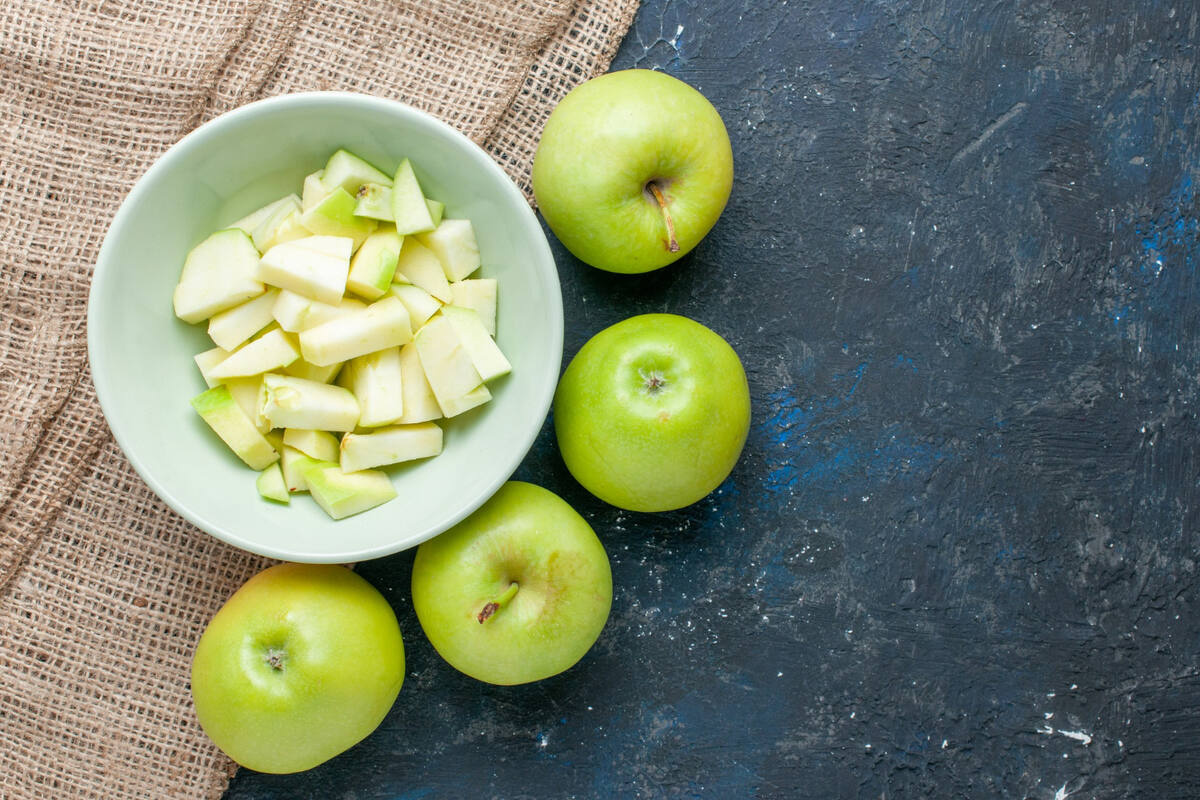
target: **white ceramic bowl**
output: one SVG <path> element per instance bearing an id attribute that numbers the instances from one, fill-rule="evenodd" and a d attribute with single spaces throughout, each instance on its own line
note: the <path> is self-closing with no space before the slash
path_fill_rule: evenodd
<path id="1" fill-rule="evenodd" d="M 310 93 L 282 96 L 247 105 L 204 124 L 170 149 L 137 183 L 112 221 L 97 262 L 87 310 L 89 359 L 100 403 L 117 441 L 141 477 L 170 506 L 201 529 L 237 547 L 279 559 L 309 562 L 347 562 L 377 557 L 409 548 L 444 531 L 481 505 L 510 477 L 533 443 L 549 410 L 561 364 L 563 332 L 562 303 L 556 268 L 542 230 L 520 191 L 486 153 L 446 124 L 399 102 L 348 93 Z M 473 221 L 484 263 L 479 275 L 499 279 L 498 343 L 513 364 L 513 373 L 490 384 L 494 400 L 445 424 L 445 450 L 436 458 L 390 469 L 399 497 L 379 508 L 333 522 L 307 495 L 294 496 L 289 507 L 266 502 L 256 495 L 255 475 L 220 441 L 190 407 L 188 400 L 206 388 L 191 356 L 212 347 L 204 325 L 186 325 L 172 314 L 172 295 L 186 252 L 210 233 L 273 199 L 294 191 L 341 146 L 388 170 L 408 156 L 427 195 L 446 202 L 446 215 Z"/>

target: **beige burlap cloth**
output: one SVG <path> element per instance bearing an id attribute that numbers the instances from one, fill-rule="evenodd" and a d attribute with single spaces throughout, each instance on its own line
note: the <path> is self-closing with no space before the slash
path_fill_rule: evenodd
<path id="1" fill-rule="evenodd" d="M 266 563 L 222 544 L 184 522 L 149 492 L 117 448 L 101 415 L 86 365 L 85 310 L 92 265 L 109 221 L 130 186 L 166 148 L 204 120 L 256 98 L 300 90 L 343 89 L 401 99 L 441 117 L 487 148 L 527 191 L 531 157 L 543 122 L 556 101 L 574 85 L 606 68 L 633 16 L 638 0 L 7 0 L 0 13 L 0 798 L 215 797 L 225 788 L 233 765 L 207 741 L 193 718 L 186 677 L 192 648 L 206 621 L 237 586 Z"/>

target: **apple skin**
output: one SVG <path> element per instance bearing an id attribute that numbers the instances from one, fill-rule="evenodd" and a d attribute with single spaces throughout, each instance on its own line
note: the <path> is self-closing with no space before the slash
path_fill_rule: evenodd
<path id="1" fill-rule="evenodd" d="M 737 354 L 722 337 L 696 321 L 672 314 L 649 314 L 629 318 L 598 333 L 581 348 L 563 374 L 554 400 L 554 422 L 559 447 L 569 471 L 585 488 L 604 501 L 627 510 L 653 512 L 677 509 L 698 501 L 718 486 L 729 474 L 739 458 L 750 427 L 750 399 L 746 375 Z M 655 390 L 648 383 L 662 381 Z"/>
<path id="2" fill-rule="evenodd" d="M 599 269 L 620 273 L 641 273 L 667 266 L 694 248 L 716 223 L 731 193 L 734 163 L 728 134 L 719 113 L 703 95 L 687 84 L 664 73 L 640 68 L 605 74 L 577 86 L 558 104 L 544 127 L 532 169 L 532 185 L 540 211 L 553 232 L 577 258 Z M 661 188 L 674 225 L 678 251 L 671 251 L 662 210 L 646 186 L 653 181 Z"/>
<path id="3" fill-rule="evenodd" d="M 576 664 L 595 643 L 609 616 L 612 598 L 612 577 L 607 553 L 589 524 L 562 499 L 546 489 L 524 482 L 508 482 L 474 514 L 448 531 L 418 546 L 412 574 L 413 605 L 423 630 L 439 654 L 456 669 L 481 681 L 502 685 L 529 683 L 555 675 Z M 517 592 L 481 623 L 478 617 L 489 603 L 502 597 L 514 582 Z"/>
<path id="4" fill-rule="evenodd" d="M 337 565 L 283 564 L 266 569 L 248 581 L 220 609 L 201 636 L 193 660 L 191 683 L 196 714 L 208 737 L 240 765 L 262 772 L 281 774 L 307 770 L 335 756 L 362 740 L 380 724 L 398 695 L 404 676 L 404 652 L 399 626 L 393 610 L 379 592 L 356 573 Z M 276 669 L 267 661 L 273 650 L 282 656 L 282 669 Z"/>

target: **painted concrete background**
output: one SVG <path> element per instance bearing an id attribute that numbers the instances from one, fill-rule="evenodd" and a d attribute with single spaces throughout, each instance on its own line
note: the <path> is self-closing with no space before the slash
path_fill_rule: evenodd
<path id="1" fill-rule="evenodd" d="M 612 618 L 594 651 L 571 672 L 532 686 L 499 689 L 474 682 L 443 664 L 422 636 L 408 599 L 411 553 L 359 567 L 395 603 L 407 641 L 410 674 L 392 714 L 369 741 L 313 772 L 288 778 L 239 773 L 228 798 L 913 797 L 1102 798 L 1200 796 L 1200 618 L 1196 617 L 1200 498 L 1198 227 L 1200 171 L 1200 8 L 1194 2 L 883 0 L 648 0 L 613 67 L 659 67 L 699 87 L 724 115 L 733 140 L 738 175 L 731 203 L 712 235 L 676 267 L 642 278 L 618 278 L 582 266 L 554 242 L 565 291 L 568 359 L 597 330 L 635 313 L 665 310 L 694 317 L 723 334 L 742 356 L 751 381 L 755 420 L 742 462 L 720 491 L 688 510 L 659 515 L 624 514 L 593 499 L 564 470 L 549 424 L 517 475 L 559 492 L 591 521 L 612 555 L 616 591 Z"/>

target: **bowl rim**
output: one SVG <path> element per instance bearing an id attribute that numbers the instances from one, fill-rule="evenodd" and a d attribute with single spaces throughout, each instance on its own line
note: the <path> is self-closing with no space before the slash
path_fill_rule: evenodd
<path id="1" fill-rule="evenodd" d="M 410 549 L 444 532 L 474 512 L 508 481 L 531 449 L 543 427 L 550 410 L 561 369 L 564 329 L 561 284 L 552 252 L 538 219 L 523 193 L 493 157 L 456 128 L 430 114 L 401 101 L 356 92 L 336 91 L 314 91 L 285 94 L 251 102 L 208 120 L 179 139 L 158 157 L 133 185 L 110 222 L 95 260 L 87 302 L 86 331 L 88 363 L 99 406 L 113 437 L 135 471 L 159 498 L 194 526 L 221 541 L 251 553 L 285 561 L 309 563 L 345 563 L 378 558 Z M 280 108 L 332 103 L 353 103 L 390 114 L 410 117 L 435 128 L 460 144 L 481 166 L 499 180 L 524 222 L 537 234 L 534 238 L 543 258 L 530 258 L 531 265 L 545 263 L 551 266 L 543 277 L 558 302 L 546 309 L 552 336 L 552 351 L 557 355 L 545 366 L 538 401 L 539 413 L 510 457 L 491 480 L 474 496 L 466 500 L 441 528 L 426 529 L 410 541 L 342 551 L 335 554 L 288 550 L 257 543 L 210 521 L 181 503 L 167 487 L 158 481 L 133 449 L 120 425 L 113 425 L 112 403 L 117 391 L 108 381 L 107 358 L 99 346 L 96 320 L 103 321 L 105 314 L 99 301 L 100 290 L 118 268 L 111 254 L 115 232 L 125 226 L 159 174 L 169 172 L 181 155 L 201 142 L 220 136 L 225 128 L 245 117 Z"/>

